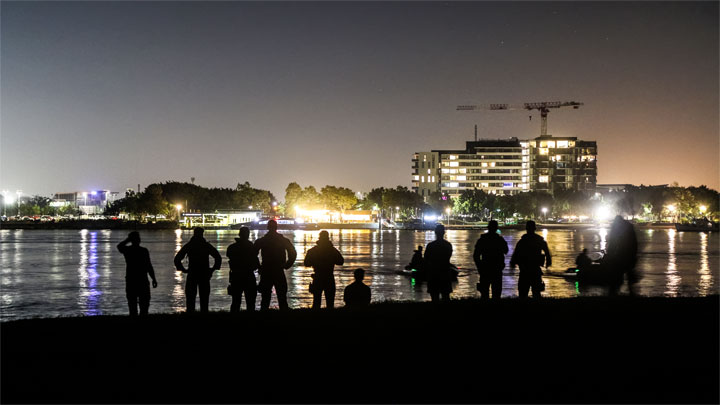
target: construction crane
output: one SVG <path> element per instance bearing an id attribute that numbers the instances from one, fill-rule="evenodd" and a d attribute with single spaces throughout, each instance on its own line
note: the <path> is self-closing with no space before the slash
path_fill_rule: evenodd
<path id="1" fill-rule="evenodd" d="M 570 107 L 570 106 L 577 110 L 584 103 L 572 101 L 564 102 L 557 101 L 555 102 L 534 102 L 518 104 L 499 104 L 477 105 L 461 105 L 457 106 L 456 111 L 467 111 L 490 110 L 536 110 L 540 111 L 541 119 L 541 136 L 547 136 L 547 120 L 548 114 L 551 108 Z M 533 119 L 531 115 L 529 119 Z"/>

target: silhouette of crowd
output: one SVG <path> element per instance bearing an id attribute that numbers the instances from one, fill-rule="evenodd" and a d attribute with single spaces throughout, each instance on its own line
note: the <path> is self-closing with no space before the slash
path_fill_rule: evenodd
<path id="1" fill-rule="evenodd" d="M 227 292 L 232 298 L 230 312 L 239 312 L 244 294 L 246 311 L 254 311 L 258 291 L 261 295 L 260 310 L 264 311 L 269 309 L 274 289 L 280 311 L 289 309 L 287 298 L 288 286 L 285 272 L 295 264 L 297 253 L 291 241 L 277 232 L 277 221 L 269 220 L 267 226 L 267 233 L 253 242 L 249 241 L 250 229 L 242 226 L 234 243 L 228 246 L 226 254 L 230 268 Z M 187 274 L 185 287 L 186 312 L 194 313 L 196 297 L 200 296 L 200 312 L 209 312 L 210 282 L 213 272 L 221 268 L 222 258 L 218 250 L 204 238 L 204 228 L 196 227 L 193 231 L 193 237 L 175 254 L 174 263 L 176 270 Z M 427 290 L 433 303 L 449 302 L 457 269 L 451 262 L 454 246 L 444 238 L 446 228 L 439 223 L 434 230 L 436 238 L 424 248 L 419 245 L 406 269 L 427 281 Z M 540 298 L 544 287 L 542 267 L 549 268 L 552 263 L 551 253 L 544 238 L 536 233 L 535 221 L 526 221 L 526 232 L 516 244 L 509 262 L 511 270 L 520 267 L 517 285 L 519 299 L 527 298 L 531 290 L 534 298 Z M 608 240 L 607 252 L 602 261 L 604 272 L 609 275 L 608 295 L 615 296 L 626 278 L 631 296 L 636 294 L 634 286 L 639 278 L 634 268 L 637 260 L 637 241 L 632 224 L 618 216 L 613 222 Z M 138 232 L 130 232 L 127 238 L 116 246 L 126 259 L 126 293 L 130 316 L 143 315 L 148 315 L 150 300 L 150 277 L 153 289 L 158 286 L 148 250 L 140 245 L 141 240 Z M 482 300 L 501 298 L 505 260 L 509 250 L 506 240 L 498 234 L 498 222 L 492 219 L 488 224 L 488 231 L 477 240 L 472 254 L 479 276 L 477 287 Z M 321 309 L 323 294 L 326 308 L 334 309 L 336 296 L 335 267 L 344 265 L 344 259 L 340 251 L 334 247 L 327 231 L 321 231 L 315 246 L 308 250 L 303 265 L 313 269 L 309 290 L 313 297 L 312 309 Z M 343 301 L 347 307 L 361 307 L 371 303 L 371 288 L 363 283 L 365 272 L 361 267 L 354 270 L 354 281 L 343 289 Z M 576 258 L 577 272 L 589 271 L 593 264 L 586 249 Z M 261 276 L 256 284 L 255 271 Z M 186 257 L 188 264 L 187 268 L 182 264 Z"/>

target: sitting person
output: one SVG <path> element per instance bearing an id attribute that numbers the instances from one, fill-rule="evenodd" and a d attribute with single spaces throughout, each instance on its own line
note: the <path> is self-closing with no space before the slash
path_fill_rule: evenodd
<path id="1" fill-rule="evenodd" d="M 344 289 L 344 301 L 347 307 L 360 307 L 369 306 L 371 299 L 371 289 L 361 281 L 364 279 L 364 270 L 361 268 L 357 268 L 354 272 L 355 281 L 349 285 Z"/>
<path id="2" fill-rule="evenodd" d="M 575 262 L 576 264 L 577 269 L 581 271 L 587 269 L 591 266 L 592 262 L 592 261 L 588 255 L 588 251 L 587 249 L 583 249 L 582 253 L 580 253 L 577 257 Z"/>

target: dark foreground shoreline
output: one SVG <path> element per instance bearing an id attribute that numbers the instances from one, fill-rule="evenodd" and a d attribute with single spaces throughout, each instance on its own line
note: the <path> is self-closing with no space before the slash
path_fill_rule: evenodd
<path id="1" fill-rule="evenodd" d="M 719 403 L 719 296 L 704 298 L 588 298 L 527 301 L 507 299 L 497 303 L 468 299 L 437 307 L 430 303 L 380 303 L 363 310 L 338 309 L 331 311 L 300 310 L 236 315 L 222 312 L 207 315 L 161 314 L 142 319 L 114 316 L 22 320 L 0 323 L 1 340 L 0 401 L 4 403 L 603 403 Z"/>

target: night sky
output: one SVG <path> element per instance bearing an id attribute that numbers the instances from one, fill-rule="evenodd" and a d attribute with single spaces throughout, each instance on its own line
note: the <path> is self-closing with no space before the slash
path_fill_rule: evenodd
<path id="1" fill-rule="evenodd" d="M 552 110 L 547 131 L 555 136 L 574 136 L 599 143 L 598 183 L 706 185 L 720 189 L 718 117 L 718 2 L 591 2 L 434 3 L 126 2 L 1 2 L 0 95 L 1 99 L 0 188 L 35 194 L 94 189 L 122 190 L 168 180 L 191 181 L 201 185 L 231 187 L 244 180 L 281 198 L 289 181 L 320 187 L 329 184 L 365 191 L 377 186 L 410 185 L 413 151 L 463 148 L 477 123 L 480 138 L 536 137 L 539 133 L 539 115 L 521 111 L 455 112 L 457 104 L 514 103 L 537 101 L 584 101 L 584 107 Z"/>

